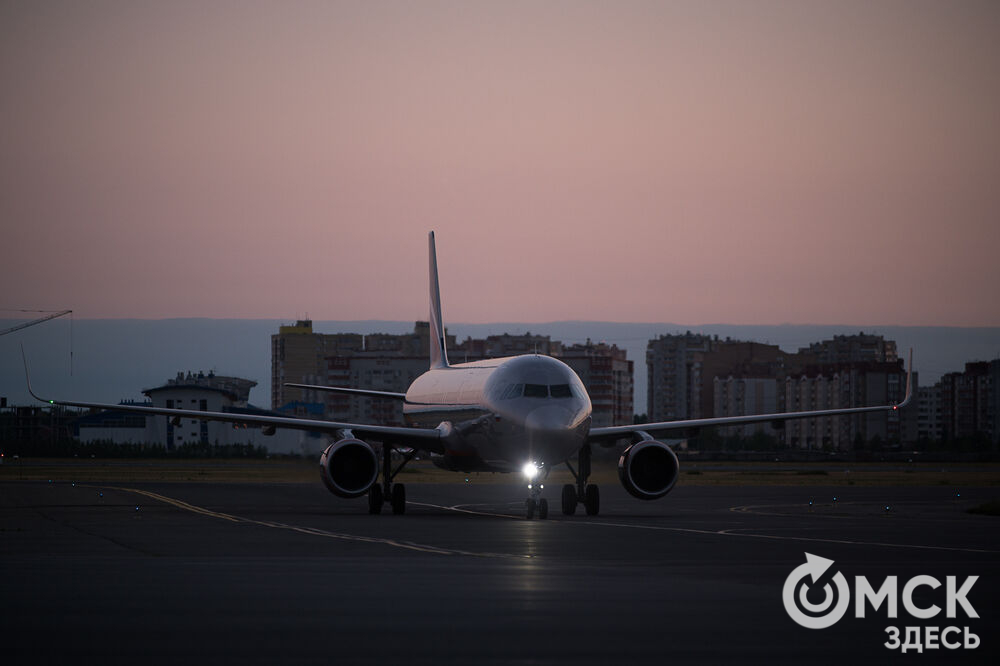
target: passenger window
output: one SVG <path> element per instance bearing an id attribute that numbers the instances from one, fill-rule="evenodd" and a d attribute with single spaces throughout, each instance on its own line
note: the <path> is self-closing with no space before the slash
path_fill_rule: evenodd
<path id="1" fill-rule="evenodd" d="M 540 398 L 544 398 L 548 397 L 548 388 L 546 385 L 530 384 L 524 384 L 524 397 Z"/>
<path id="2" fill-rule="evenodd" d="M 573 396 L 569 384 L 563 384 L 561 385 L 554 385 L 550 386 L 550 393 L 552 398 L 569 398 Z"/>

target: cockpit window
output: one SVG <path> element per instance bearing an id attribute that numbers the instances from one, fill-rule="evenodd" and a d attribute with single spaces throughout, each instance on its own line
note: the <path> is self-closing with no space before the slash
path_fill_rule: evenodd
<path id="1" fill-rule="evenodd" d="M 524 384 L 524 397 L 543 398 L 548 397 L 548 386 L 537 384 Z"/>
<path id="2" fill-rule="evenodd" d="M 508 386 L 501 396 L 501 399 L 513 399 L 521 396 L 522 395 L 524 384 L 513 384 Z"/>
<path id="3" fill-rule="evenodd" d="M 523 396 L 530 398 L 552 398 L 561 399 L 575 397 L 577 394 L 571 384 L 546 385 L 540 384 L 511 384 L 506 387 L 500 395 L 500 399 L 507 400 L 518 398 Z"/>
<path id="4" fill-rule="evenodd" d="M 562 384 L 558 385 L 552 385 L 549 387 L 551 398 L 569 398 L 573 395 L 569 384 Z"/>

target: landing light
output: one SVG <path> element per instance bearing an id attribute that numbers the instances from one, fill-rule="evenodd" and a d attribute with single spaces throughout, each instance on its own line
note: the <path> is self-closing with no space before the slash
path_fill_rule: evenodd
<path id="1" fill-rule="evenodd" d="M 536 476 L 538 472 L 538 468 L 536 464 L 532 462 L 528 462 L 522 467 L 522 472 L 527 479 L 532 479 Z"/>

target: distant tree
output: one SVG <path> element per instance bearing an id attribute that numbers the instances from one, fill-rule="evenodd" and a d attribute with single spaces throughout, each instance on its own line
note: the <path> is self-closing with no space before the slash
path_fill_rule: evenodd
<path id="1" fill-rule="evenodd" d="M 869 442 L 869 449 L 872 451 L 881 451 L 883 448 L 883 441 L 882 437 L 878 433 L 871 438 Z"/>
<path id="2" fill-rule="evenodd" d="M 713 427 L 706 427 L 701 429 L 697 436 L 692 441 L 694 448 L 708 451 L 723 450 L 725 442 L 723 437 L 719 433 L 717 428 Z"/>

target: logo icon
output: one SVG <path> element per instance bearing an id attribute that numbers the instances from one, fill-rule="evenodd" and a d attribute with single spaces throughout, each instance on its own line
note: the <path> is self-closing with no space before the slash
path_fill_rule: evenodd
<path id="1" fill-rule="evenodd" d="M 850 603 L 850 595 L 848 583 L 842 573 L 838 572 L 832 575 L 826 575 L 834 561 L 805 552 L 806 563 L 800 565 L 791 572 L 784 583 L 782 598 L 787 613 L 798 625 L 811 629 L 822 629 L 832 626 L 844 616 Z M 809 600 L 809 592 L 814 589 L 821 589 L 824 599 L 818 603 L 814 603 Z"/>

